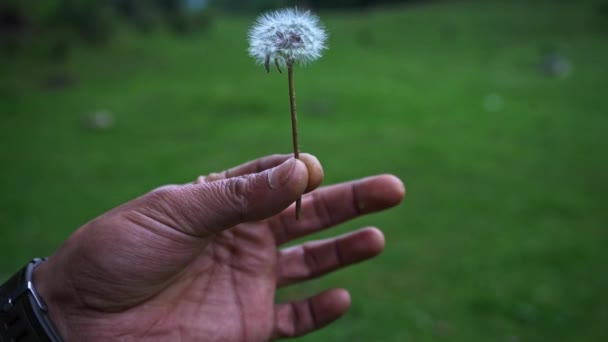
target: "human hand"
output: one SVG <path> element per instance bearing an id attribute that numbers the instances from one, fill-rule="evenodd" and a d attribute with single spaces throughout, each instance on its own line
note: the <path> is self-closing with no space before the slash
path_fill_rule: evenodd
<path id="1" fill-rule="evenodd" d="M 350 296 L 345 289 L 331 289 L 304 300 L 275 304 L 276 289 L 313 278 L 380 254 L 384 246 L 384 237 L 378 229 L 368 228 L 331 239 L 311 242 L 280 250 L 280 246 L 296 239 L 319 231 L 364 214 L 392 207 L 403 200 L 405 189 L 395 176 L 383 175 L 318 189 L 303 197 L 302 219 L 295 221 L 293 202 L 301 195 L 318 187 L 323 179 L 322 167 L 315 157 L 304 153 L 299 160 L 280 155 L 265 157 L 218 174 L 200 177 L 194 184 L 166 186 L 153 191 L 108 212 L 81 227 L 44 263 L 34 272 L 34 282 L 48 305 L 51 318 L 66 341 L 153 340 L 258 341 L 298 336 L 317 330 L 343 315 L 350 305 Z"/>

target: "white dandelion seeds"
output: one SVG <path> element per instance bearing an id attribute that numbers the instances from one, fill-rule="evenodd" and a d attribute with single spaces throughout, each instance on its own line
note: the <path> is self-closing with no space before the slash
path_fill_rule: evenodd
<path id="1" fill-rule="evenodd" d="M 322 56 L 322 52 L 326 49 L 327 34 L 319 22 L 319 18 L 308 11 L 303 12 L 296 9 L 285 9 L 261 15 L 249 32 L 249 53 L 259 64 L 263 64 L 268 72 L 270 72 L 270 62 L 274 63 L 281 74 L 281 67 L 287 67 L 293 140 L 294 158 L 299 159 L 299 151 L 296 103 L 293 76 L 294 64 L 306 64 L 316 60 Z M 301 211 L 301 197 L 296 202 L 295 216 L 299 219 Z"/>
<path id="2" fill-rule="evenodd" d="M 296 63 L 306 64 L 319 59 L 326 48 L 325 42 L 327 38 L 325 30 L 320 24 L 317 16 L 308 11 L 303 11 L 296 9 L 285 9 L 264 14 L 259 17 L 249 33 L 249 54 L 260 64 L 265 65 L 268 72 L 272 61 L 279 69 Z"/>

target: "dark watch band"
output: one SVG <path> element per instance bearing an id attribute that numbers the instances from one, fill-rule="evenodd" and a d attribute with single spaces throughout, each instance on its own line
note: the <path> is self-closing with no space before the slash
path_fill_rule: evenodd
<path id="1" fill-rule="evenodd" d="M 46 259 L 34 259 L 5 283 L 0 288 L 0 342 L 54 342 L 62 340 L 48 316 L 46 305 L 35 289 L 32 282 L 32 275 L 35 268 Z"/>

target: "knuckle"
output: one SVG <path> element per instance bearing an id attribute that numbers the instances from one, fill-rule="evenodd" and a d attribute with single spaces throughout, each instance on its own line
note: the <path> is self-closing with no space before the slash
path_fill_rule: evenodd
<path id="1" fill-rule="evenodd" d="M 186 223 L 182 214 L 184 210 L 183 204 L 184 200 L 184 195 L 181 186 L 171 185 L 156 189 L 148 193 L 141 198 L 142 201 L 134 209 L 138 214 L 143 215 L 173 229 L 178 229 Z"/>
<path id="2" fill-rule="evenodd" d="M 148 193 L 145 197 L 148 202 L 155 203 L 166 203 L 171 202 L 171 199 L 175 198 L 178 192 L 179 186 L 175 185 L 167 185 L 169 186 L 164 186 L 156 189 Z"/>
<path id="3" fill-rule="evenodd" d="M 304 244 L 302 247 L 303 257 L 305 263 L 307 267 L 307 272 L 306 277 L 312 277 L 316 273 L 322 271 L 321 265 L 314 252 L 308 244 Z"/>
<path id="4" fill-rule="evenodd" d="M 227 171 L 223 171 L 218 173 L 215 172 L 203 177 L 204 177 L 205 182 L 211 182 L 227 178 Z"/>
<path id="5" fill-rule="evenodd" d="M 183 202 L 183 194 L 179 185 L 169 185 L 154 190 L 144 195 L 141 202 L 143 206 L 142 208 L 151 213 L 169 213 L 174 211 L 179 207 L 181 202 Z"/>
<path id="6" fill-rule="evenodd" d="M 247 178 L 239 177 L 235 177 L 237 178 L 232 178 L 226 181 L 225 186 L 225 190 L 228 195 L 227 199 L 229 203 L 228 204 L 238 211 L 242 212 L 248 207 L 251 202 L 251 197 L 253 190 L 251 185 Z"/>

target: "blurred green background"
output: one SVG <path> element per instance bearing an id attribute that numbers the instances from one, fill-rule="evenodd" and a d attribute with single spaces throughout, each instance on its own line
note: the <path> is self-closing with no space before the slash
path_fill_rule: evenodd
<path id="1" fill-rule="evenodd" d="M 341 233 L 366 225 L 380 226 L 388 239 L 385 253 L 373 261 L 280 292 L 280 299 L 305 297 L 328 287 L 348 287 L 353 297 L 353 308 L 343 320 L 302 340 L 361 341 L 608 341 L 608 152 L 608 3 L 604 1 L 462 1 L 424 1 L 378 6 L 362 0 L 363 7 L 322 9 L 318 12 L 330 33 L 329 50 L 319 62 L 296 71 L 302 149 L 319 157 L 325 167 L 326 185 L 378 173 L 394 173 L 406 181 L 408 199 L 398 208 L 349 223 L 313 238 Z M 92 1 L 64 1 L 60 11 L 53 0 L 34 5 L 8 0 L 2 12 L 0 72 L 0 277 L 4 280 L 33 256 L 49 255 L 80 225 L 109 209 L 162 184 L 182 182 L 268 154 L 289 152 L 292 148 L 286 75 L 267 74 L 247 56 L 246 33 L 259 11 L 280 1 L 246 3 L 231 0 L 214 6 L 204 1 L 190 1 L 187 13 L 165 1 L 132 16 Z"/>

